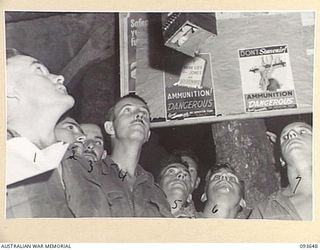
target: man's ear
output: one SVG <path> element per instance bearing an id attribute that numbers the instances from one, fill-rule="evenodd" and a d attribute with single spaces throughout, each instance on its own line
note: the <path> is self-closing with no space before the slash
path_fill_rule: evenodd
<path id="1" fill-rule="evenodd" d="M 149 130 L 146 140 L 145 139 L 144 143 L 148 142 L 151 134 L 151 131 Z"/>
<path id="2" fill-rule="evenodd" d="M 286 166 L 286 162 L 285 161 L 282 157 L 282 156 L 279 158 L 281 167 L 285 167 Z"/>
<path id="3" fill-rule="evenodd" d="M 187 202 L 190 203 L 192 200 L 192 194 L 189 194 L 187 198 Z"/>
<path id="4" fill-rule="evenodd" d="M 201 180 L 200 177 L 197 177 L 197 178 L 194 189 L 197 189 L 199 185 Z"/>
<path id="5" fill-rule="evenodd" d="M 148 141 L 151 135 L 151 131 L 149 130 L 148 134 L 148 138 L 147 141 Z"/>
<path id="6" fill-rule="evenodd" d="M 201 197 L 201 202 L 205 202 L 207 200 L 207 196 L 206 193 L 203 193 Z"/>
<path id="7" fill-rule="evenodd" d="M 242 198 L 239 203 L 239 205 L 243 208 L 247 207 L 246 206 L 246 203 L 244 199 Z"/>
<path id="8" fill-rule="evenodd" d="M 113 122 L 111 121 L 106 121 L 104 124 L 104 128 L 107 134 L 112 135 L 116 134 L 115 133 L 113 125 Z"/>
<path id="9" fill-rule="evenodd" d="M 105 159 L 107 156 L 107 151 L 105 150 L 104 149 L 101 159 Z"/>

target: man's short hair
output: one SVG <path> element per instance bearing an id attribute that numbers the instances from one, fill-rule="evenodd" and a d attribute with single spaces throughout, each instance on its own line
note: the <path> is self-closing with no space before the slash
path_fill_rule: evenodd
<path id="1" fill-rule="evenodd" d="M 157 183 L 160 183 L 161 179 L 165 172 L 168 168 L 168 165 L 175 163 L 178 163 L 184 165 L 188 170 L 188 166 L 180 159 L 182 158 L 176 155 L 171 154 L 163 158 L 160 162 L 160 172 L 157 178 Z"/>
<path id="2" fill-rule="evenodd" d="M 7 60 L 13 57 L 21 55 L 25 55 L 26 57 L 26 54 L 14 48 L 7 48 L 6 51 L 6 60 L 9 61 Z"/>
<path id="3" fill-rule="evenodd" d="M 172 154 L 176 156 L 182 158 L 180 157 L 186 156 L 191 158 L 192 159 L 193 159 L 197 166 L 197 172 L 199 177 L 201 171 L 200 170 L 200 161 L 198 157 L 196 155 L 192 149 L 188 148 L 184 149 L 177 149 L 172 152 Z"/>
<path id="4" fill-rule="evenodd" d="M 134 98 L 139 100 L 145 104 L 148 108 L 148 105 L 146 101 L 141 97 L 137 95 L 134 93 L 130 93 L 124 96 L 119 98 L 108 110 L 106 116 L 106 121 L 114 121 L 115 117 L 115 112 L 114 112 L 116 104 L 119 102 L 124 99 L 129 98 Z M 148 109 L 148 110 L 150 114 L 149 107 Z"/>
<path id="5" fill-rule="evenodd" d="M 219 172 L 220 172 L 221 169 L 225 169 L 229 172 L 233 174 L 238 177 L 239 181 L 240 188 L 240 192 L 241 198 L 245 199 L 244 198 L 245 191 L 244 186 L 244 181 L 239 178 L 237 173 L 236 172 L 231 166 L 229 163 L 219 163 L 217 164 L 216 164 L 212 167 L 209 170 L 205 178 L 205 186 L 204 190 L 205 192 L 207 191 L 207 187 L 209 183 L 211 176 Z"/>

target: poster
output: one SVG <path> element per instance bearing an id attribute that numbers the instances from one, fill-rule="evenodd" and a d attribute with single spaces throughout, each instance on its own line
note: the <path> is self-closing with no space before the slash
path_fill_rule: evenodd
<path id="1" fill-rule="evenodd" d="M 137 38 L 138 30 L 142 30 L 147 29 L 148 25 L 147 13 L 122 13 L 123 25 L 124 29 L 123 30 L 123 39 L 120 41 L 124 43 L 123 46 L 124 48 L 122 52 L 123 53 L 124 61 L 126 65 L 122 65 L 126 68 L 122 70 L 125 74 L 124 79 L 126 79 L 128 88 L 127 92 L 135 92 L 136 88 L 136 73 L 137 63 L 136 58 Z"/>
<path id="2" fill-rule="evenodd" d="M 165 91 L 167 120 L 181 120 L 196 117 L 215 116 L 216 112 L 214 100 L 214 93 L 212 76 L 210 62 L 210 55 L 208 54 L 203 54 L 188 60 L 183 64 L 179 77 L 173 77 L 165 73 Z"/>
<path id="3" fill-rule="evenodd" d="M 276 45 L 272 46 L 269 46 L 253 48 L 239 49 L 239 59 L 242 87 L 245 104 L 245 112 L 251 112 L 266 111 L 273 110 L 297 108 L 296 96 L 289 54 L 289 50 L 288 45 Z"/>

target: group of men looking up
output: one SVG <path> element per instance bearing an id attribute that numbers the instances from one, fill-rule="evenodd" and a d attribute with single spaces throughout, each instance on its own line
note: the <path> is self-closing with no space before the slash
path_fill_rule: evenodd
<path id="1" fill-rule="evenodd" d="M 108 153 L 104 148 L 102 130 L 96 124 L 78 124 L 73 118 L 63 116 L 74 104 L 74 99 L 67 93 L 63 76 L 52 74 L 40 61 L 10 48 L 7 52 L 7 156 L 7 189 L 6 210 L 8 218 L 42 217 L 161 217 L 194 218 L 198 217 L 213 218 L 236 218 L 239 212 L 245 207 L 244 194 L 244 185 L 232 168 L 227 164 L 218 164 L 208 172 L 205 181 L 205 189 L 201 199 L 205 204 L 203 212 L 197 212 L 192 199 L 192 193 L 200 185 L 199 160 L 189 151 L 176 151 L 160 164 L 162 168 L 156 184 L 152 174 L 146 171 L 139 163 L 142 146 L 150 138 L 150 113 L 147 103 L 137 95 L 128 95 L 121 98 L 109 109 L 104 126 L 105 131 L 111 139 L 111 147 Z M 310 220 L 312 216 L 312 128 L 304 123 L 298 122 L 287 126 L 283 131 L 280 139 L 283 158 L 288 167 L 289 187 L 281 191 L 271 202 L 265 201 L 257 206 L 253 211 L 251 218 L 296 219 Z M 301 177 L 300 189 L 296 188 L 296 177 Z"/>

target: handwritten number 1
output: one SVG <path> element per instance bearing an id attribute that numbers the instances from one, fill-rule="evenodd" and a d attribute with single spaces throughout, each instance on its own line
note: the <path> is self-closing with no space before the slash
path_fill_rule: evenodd
<path id="1" fill-rule="evenodd" d="M 294 193 L 295 193 L 298 186 L 302 178 L 303 177 L 297 176 L 296 179 L 299 179 L 295 188 L 293 192 Z"/>
<path id="2" fill-rule="evenodd" d="M 35 162 L 36 160 L 36 154 L 35 152 L 34 159 L 33 161 Z"/>

